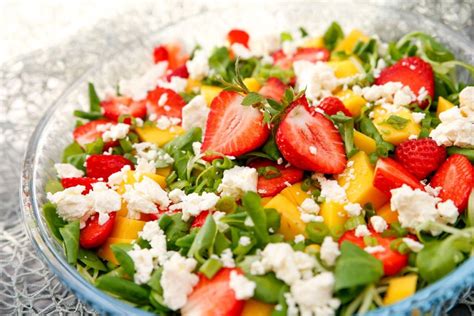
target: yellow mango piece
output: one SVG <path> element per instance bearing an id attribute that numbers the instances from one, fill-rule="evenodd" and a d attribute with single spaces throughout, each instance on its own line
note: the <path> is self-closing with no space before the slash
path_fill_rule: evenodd
<path id="1" fill-rule="evenodd" d="M 114 227 L 110 236 L 110 238 L 133 239 L 138 238 L 138 234 L 143 228 L 146 222 L 139 220 L 129 219 L 125 217 L 118 216 L 115 221 Z"/>
<path id="2" fill-rule="evenodd" d="M 400 277 L 395 277 L 389 280 L 388 288 L 386 294 L 384 298 L 384 304 L 389 305 L 395 303 L 404 299 L 412 295 L 416 292 L 417 280 L 417 275 L 413 274 Z"/>
<path id="3" fill-rule="evenodd" d="M 138 181 L 138 182 L 142 181 L 144 177 L 147 177 L 151 179 L 157 183 L 163 188 L 167 187 L 166 186 L 166 181 L 164 176 L 156 174 L 148 173 L 143 173 L 138 176 L 138 180 L 135 176 L 135 171 L 131 170 L 126 173 L 124 178 L 124 182 L 122 182 L 117 191 L 118 193 L 123 194 L 125 191 L 125 185 L 132 185 Z"/>
<path id="4" fill-rule="evenodd" d="M 261 87 L 261 84 L 254 78 L 244 78 L 243 81 L 245 85 L 251 93 L 252 92 L 258 92 Z"/>
<path id="5" fill-rule="evenodd" d="M 223 89 L 223 88 L 215 86 L 203 85 L 201 87 L 201 96 L 202 94 L 205 100 L 209 107 L 211 105 L 212 101 Z"/>
<path id="6" fill-rule="evenodd" d="M 157 127 L 153 126 L 146 126 L 135 129 L 141 141 L 154 143 L 159 147 L 161 147 L 172 140 L 176 137 L 184 133 L 184 129 L 179 126 L 174 126 L 166 130 L 162 130 Z"/>
<path id="7" fill-rule="evenodd" d="M 334 71 L 335 76 L 338 78 L 342 78 L 351 77 L 361 72 L 360 65 L 357 65 L 357 60 L 353 59 L 349 59 L 338 61 L 331 61 L 327 62 L 327 65 L 331 67 Z"/>
<path id="8" fill-rule="evenodd" d="M 156 174 L 160 175 L 164 177 L 166 177 L 170 174 L 172 170 L 171 167 L 167 167 L 163 168 L 160 168 L 156 169 Z"/>
<path id="9" fill-rule="evenodd" d="M 279 232 L 284 235 L 286 240 L 294 240 L 294 236 L 301 234 L 305 235 L 305 223 L 301 220 L 301 216 L 300 212 L 297 208 L 297 206 L 284 196 L 282 194 L 278 194 L 269 201 L 265 206 L 265 208 L 274 208 L 279 212 L 281 216 L 281 220 Z"/>
<path id="10" fill-rule="evenodd" d="M 366 154 L 370 154 L 376 151 L 376 143 L 374 139 L 356 130 L 354 130 L 354 143 L 356 147 L 360 150 L 364 151 Z"/>
<path id="11" fill-rule="evenodd" d="M 353 203 L 358 203 L 362 206 L 370 202 L 376 209 L 387 202 L 388 198 L 387 196 L 373 186 L 374 168 L 370 162 L 368 155 L 364 151 L 360 151 L 348 160 L 354 164 L 350 167 L 347 167 L 345 171 L 337 178 L 339 185 L 346 188 L 346 194 L 349 201 Z"/>
<path id="12" fill-rule="evenodd" d="M 335 51 L 343 51 L 347 54 L 351 54 L 358 41 L 365 43 L 369 41 L 369 37 L 367 36 L 361 31 L 357 29 L 354 29 L 341 41 L 338 44 L 335 49 Z"/>
<path id="13" fill-rule="evenodd" d="M 270 316 L 272 313 L 275 305 L 264 303 L 260 301 L 252 299 L 248 299 L 245 303 L 244 307 L 240 315 L 243 316 Z"/>
<path id="14" fill-rule="evenodd" d="M 323 48 L 324 46 L 324 41 L 322 37 L 317 37 L 315 38 L 308 39 L 303 43 L 302 47 L 317 48 Z"/>
<path id="15" fill-rule="evenodd" d="M 396 222 L 398 222 L 398 212 L 396 211 L 392 211 L 390 204 L 391 203 L 387 203 L 384 205 L 376 210 L 376 214 L 380 216 L 389 224 Z"/>
<path id="16" fill-rule="evenodd" d="M 324 218 L 324 222 L 327 226 L 333 235 L 340 235 L 344 230 L 344 225 L 348 218 L 346 211 L 344 209 L 344 205 L 333 201 L 326 201 L 321 204 L 320 211 L 319 215 L 320 215 Z"/>
<path id="17" fill-rule="evenodd" d="M 306 246 L 304 251 L 309 254 L 315 254 L 320 252 L 321 246 L 317 244 L 313 244 Z"/>
<path id="18" fill-rule="evenodd" d="M 185 92 L 190 93 L 188 92 L 192 92 L 201 87 L 201 82 L 200 80 L 190 79 L 190 77 L 187 81 L 187 85 L 185 89 Z"/>
<path id="19" fill-rule="evenodd" d="M 114 255 L 112 249 L 109 247 L 114 244 L 118 244 L 123 243 L 130 244 L 132 243 L 134 239 L 113 238 L 108 238 L 104 244 L 98 249 L 97 253 L 99 257 L 103 259 L 111 262 L 115 264 L 118 264 L 118 262 Z"/>
<path id="20" fill-rule="evenodd" d="M 438 118 L 440 114 L 441 113 L 445 111 L 454 107 L 455 105 L 449 101 L 444 98 L 440 96 L 438 100 L 438 104 L 436 113 Z"/>
<path id="21" fill-rule="evenodd" d="M 359 95 L 354 93 L 352 90 L 348 89 L 346 90 L 342 90 L 335 95 L 342 101 L 344 105 L 354 117 L 359 116 L 362 108 L 367 102 L 364 98 Z"/>
<path id="22" fill-rule="evenodd" d="M 299 182 L 301 183 L 296 183 L 282 190 L 280 194 L 281 194 L 285 197 L 295 205 L 298 206 L 302 204 L 302 203 L 305 199 L 310 197 L 310 195 L 304 191 L 302 190 L 301 185 L 303 183 Z"/>
<path id="23" fill-rule="evenodd" d="M 391 113 L 380 107 L 379 107 L 374 110 L 374 117 L 373 121 L 375 126 L 381 135 L 384 140 L 393 144 L 397 145 L 404 141 L 408 139 L 410 135 L 418 135 L 421 129 L 420 125 L 414 121 L 413 117 L 410 110 L 403 108 L 397 112 Z M 388 123 L 387 124 L 387 120 L 393 115 L 398 116 L 408 120 L 405 126 L 401 129 L 397 129 Z"/>

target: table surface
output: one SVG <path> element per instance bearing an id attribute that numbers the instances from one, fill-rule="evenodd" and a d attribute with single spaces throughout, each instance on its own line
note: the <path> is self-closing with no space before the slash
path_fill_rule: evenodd
<path id="1" fill-rule="evenodd" d="M 106 1 L 97 9 L 94 2 L 94 10 L 90 10 L 92 1 L 72 2 L 65 5 L 53 0 L 44 0 L 32 7 L 28 1 L 5 1 L 0 4 L 0 28 L 7 36 L 0 36 L 0 63 L 21 51 L 22 55 L 4 64 L 0 69 L 0 162 L 0 273 L 0 314 L 56 314 L 63 313 L 94 314 L 94 310 L 80 302 L 52 273 L 38 257 L 24 229 L 19 208 L 18 189 L 21 163 L 30 134 L 46 109 L 71 83 L 93 65 L 99 62 L 102 56 L 115 51 L 119 46 L 179 19 L 223 4 L 216 1 L 207 2 L 201 1 L 141 1 L 138 6 L 136 1 L 118 0 L 112 5 Z M 384 1 L 363 0 L 358 2 L 385 3 L 414 11 L 441 21 L 474 41 L 474 0 L 406 1 L 402 0 Z M 455 315 L 474 315 L 474 295 L 467 294 L 450 314 Z M 250 5 L 250 1 L 240 1 L 238 5 Z M 90 12 L 103 10 L 100 14 Z M 12 16 L 21 17 L 16 20 Z M 86 16 L 86 23 L 82 20 Z"/>

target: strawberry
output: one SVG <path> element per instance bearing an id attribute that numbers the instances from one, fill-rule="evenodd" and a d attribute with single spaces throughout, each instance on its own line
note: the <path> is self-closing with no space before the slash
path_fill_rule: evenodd
<path id="1" fill-rule="evenodd" d="M 433 100 L 435 93 L 434 77 L 431 65 L 419 57 L 407 57 L 401 59 L 393 65 L 382 70 L 378 78 L 375 79 L 375 85 L 382 85 L 388 82 L 400 82 L 404 85 L 410 87 L 413 93 L 418 96 L 422 88 L 425 88 L 432 101 Z M 428 99 L 418 104 L 422 108 L 426 108 L 429 104 Z"/>
<path id="2" fill-rule="evenodd" d="M 88 194 L 91 189 L 92 191 L 92 184 L 97 182 L 98 181 L 94 178 L 84 177 L 80 177 L 75 178 L 65 178 L 61 179 L 61 183 L 63 187 L 63 188 L 67 188 L 76 186 L 81 185 L 86 187 L 82 193 L 83 195 Z"/>
<path id="3" fill-rule="evenodd" d="M 390 190 L 401 187 L 404 183 L 414 189 L 424 190 L 424 188 L 417 178 L 408 171 L 400 164 L 394 160 L 390 158 L 379 158 L 376 164 L 374 177 L 373 184 L 376 188 L 390 196 L 391 196 Z"/>
<path id="4" fill-rule="evenodd" d="M 398 162 L 417 178 L 420 180 L 424 179 L 441 165 L 446 160 L 446 151 L 444 147 L 438 146 L 434 140 L 427 138 L 422 139 L 408 140 L 398 145 L 395 151 L 395 156 Z"/>
<path id="5" fill-rule="evenodd" d="M 275 175 L 277 176 L 271 177 L 271 174 L 266 177 L 263 175 L 259 175 L 258 179 L 257 188 L 257 192 L 263 197 L 269 197 L 274 196 L 284 189 L 289 184 L 293 184 L 298 182 L 303 179 L 303 170 L 290 166 L 279 165 L 269 160 L 262 159 L 258 159 L 251 162 L 249 166 L 258 170 L 261 168 L 270 167 L 276 168 L 280 173 Z"/>
<path id="6" fill-rule="evenodd" d="M 170 89 L 158 87 L 154 90 L 149 92 L 147 97 L 148 101 L 149 111 L 159 116 L 165 116 L 170 117 L 181 118 L 182 114 L 182 109 L 186 104 L 185 100 L 178 94 L 174 91 Z"/>
<path id="7" fill-rule="evenodd" d="M 241 314 L 245 301 L 236 299 L 234 290 L 229 285 L 231 271 L 237 271 L 241 273 L 238 269 L 223 268 L 210 280 L 201 273 L 199 281 L 188 298 L 188 299 L 185 305 L 181 310 L 181 315 L 186 316 L 237 316 Z"/>
<path id="8" fill-rule="evenodd" d="M 86 222 L 85 227 L 81 229 L 79 239 L 79 243 L 82 248 L 89 249 L 98 247 L 102 245 L 108 238 L 112 232 L 115 222 L 116 212 L 111 212 L 107 221 L 101 225 L 99 223 L 99 218 L 98 214 L 92 215 Z"/>
<path id="9" fill-rule="evenodd" d="M 199 214 L 199 215 L 194 218 L 192 223 L 191 228 L 198 227 L 202 227 L 204 224 L 208 215 L 209 215 L 209 211 L 204 211 L 200 213 Z"/>
<path id="10" fill-rule="evenodd" d="M 330 51 L 325 48 L 303 47 L 299 47 L 296 51 L 293 56 L 292 60 L 294 61 L 303 60 L 308 61 L 314 63 L 320 61 L 324 62 L 329 61 L 330 55 Z"/>
<path id="11" fill-rule="evenodd" d="M 86 176 L 99 179 L 100 178 L 107 180 L 110 175 L 121 170 L 124 166 L 129 165 L 133 170 L 133 166 L 132 162 L 122 156 L 118 155 L 92 155 L 87 158 L 86 163 Z"/>
<path id="12" fill-rule="evenodd" d="M 318 107 L 324 111 L 327 115 L 334 115 L 338 113 L 339 112 L 343 112 L 343 114 L 349 117 L 351 117 L 352 116 L 348 109 L 346 108 L 341 100 L 336 97 L 325 97 L 318 105 Z"/>
<path id="13" fill-rule="evenodd" d="M 276 135 L 276 142 L 279 149 L 286 160 L 295 167 L 316 172 L 336 174 L 343 172 L 345 168 L 347 160 L 345 154 L 344 146 L 340 135 L 332 122 L 320 113 L 310 110 L 306 97 L 303 97 L 293 102 L 283 118 L 278 128 Z"/>
<path id="14" fill-rule="evenodd" d="M 73 132 L 73 137 L 76 142 L 82 146 L 93 142 L 102 136 L 103 132 L 97 130 L 97 126 L 108 124 L 113 122 L 107 120 L 99 119 L 100 120 L 91 121 L 87 123 L 77 127 Z"/>
<path id="15" fill-rule="evenodd" d="M 235 43 L 238 43 L 248 48 L 249 34 L 246 32 L 242 30 L 238 29 L 233 29 L 227 34 L 227 38 L 229 42 L 230 46 L 231 45 Z"/>
<path id="16" fill-rule="evenodd" d="M 179 43 L 170 43 L 165 45 L 166 48 L 168 53 L 168 68 L 172 70 L 174 70 L 184 65 L 189 58 L 188 54 L 183 53 L 183 48 L 181 44 Z"/>
<path id="17" fill-rule="evenodd" d="M 226 155 L 239 156 L 255 149 L 264 144 L 269 135 L 269 131 L 268 127 L 263 121 L 263 114 L 256 108 L 249 106 L 244 106 L 241 104 L 244 97 L 239 93 L 231 91 L 222 91 L 212 100 L 202 147 L 202 151 L 214 151 Z M 205 157 L 208 161 L 218 158 L 218 154 Z"/>
<path id="18" fill-rule="evenodd" d="M 175 69 L 170 73 L 166 76 L 167 81 L 171 81 L 171 78 L 176 76 L 177 77 L 183 78 L 187 78 L 189 77 L 189 73 L 185 64 Z"/>
<path id="19" fill-rule="evenodd" d="M 474 169 L 469 160 L 463 155 L 456 154 L 449 157 L 441 166 L 432 178 L 430 185 L 434 188 L 441 187 L 441 191 L 439 197 L 444 200 L 452 200 L 461 213 L 466 208 L 470 194 L 474 186 Z"/>
<path id="20" fill-rule="evenodd" d="M 156 47 L 155 47 L 153 52 L 154 62 L 157 63 L 163 61 L 168 61 L 169 57 L 169 55 L 168 51 L 165 46 L 161 45 Z"/>
<path id="21" fill-rule="evenodd" d="M 137 102 L 128 97 L 114 97 L 109 99 L 108 99 L 101 102 L 101 106 L 103 110 L 105 117 L 113 121 L 118 122 L 121 116 L 128 115 L 137 118 L 144 118 L 146 115 L 146 101 L 139 101 Z M 130 124 L 131 121 L 129 117 L 124 120 L 124 123 Z"/>
<path id="22" fill-rule="evenodd" d="M 260 94 L 266 98 L 274 99 L 275 100 L 281 102 L 283 96 L 286 89 L 286 85 L 280 80 L 279 79 L 274 77 L 270 77 L 264 85 L 260 88 L 259 93 Z"/>

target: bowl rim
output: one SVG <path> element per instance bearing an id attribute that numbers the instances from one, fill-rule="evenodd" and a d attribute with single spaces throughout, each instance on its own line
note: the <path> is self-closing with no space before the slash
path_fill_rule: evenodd
<path id="1" fill-rule="evenodd" d="M 50 231 L 41 217 L 41 209 L 38 202 L 35 184 L 38 165 L 36 162 L 37 158 L 37 151 L 44 132 L 49 123 L 50 119 L 66 97 L 84 83 L 88 76 L 99 69 L 100 65 L 106 60 L 124 53 L 120 48 L 133 47 L 134 43 L 144 42 L 142 38 L 137 38 L 122 44 L 118 44 L 115 51 L 107 56 L 103 56 L 73 81 L 51 104 L 42 116 L 30 137 L 23 159 L 19 191 L 21 212 L 27 233 L 41 259 L 48 265 L 50 269 L 62 282 L 68 288 L 83 302 L 88 304 L 99 312 L 142 315 L 150 315 L 150 313 L 139 309 L 99 289 L 82 277 L 76 269 L 65 261 L 56 250 L 53 244 L 56 240 L 51 241 L 41 233 Z M 474 285 L 474 258 L 470 258 L 452 272 L 436 282 L 417 292 L 410 297 L 392 305 L 382 307 L 368 313 L 365 315 L 387 315 L 395 312 L 409 314 L 416 310 L 424 312 L 431 308 L 440 310 L 449 299 L 456 298 L 464 290 Z M 367 4 L 359 4 L 349 3 L 353 8 L 362 6 L 368 8 L 402 12 L 408 18 L 418 18 L 435 25 L 441 33 L 459 40 L 457 44 L 464 51 L 468 51 L 474 44 L 441 22 L 420 14 L 396 8 L 391 5 Z M 195 18 L 207 15 L 230 11 L 239 7 L 235 5 L 228 8 L 221 8 L 202 11 L 186 16 L 178 21 L 174 21 L 164 24 L 155 32 L 150 31 L 145 37 L 145 42 L 150 42 L 166 32 L 171 27 L 188 22 Z M 286 3 L 292 5 L 301 4 L 319 7 L 332 4 L 304 1 L 276 3 L 280 6 Z M 268 5 L 259 3 L 255 9 L 263 9 Z M 10 61 L 17 62 L 20 58 Z"/>

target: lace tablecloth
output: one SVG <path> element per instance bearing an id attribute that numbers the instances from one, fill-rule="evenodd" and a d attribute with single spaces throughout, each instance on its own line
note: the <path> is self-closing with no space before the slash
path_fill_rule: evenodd
<path id="1" fill-rule="evenodd" d="M 116 51 L 132 40 L 139 38 L 168 23 L 207 9 L 207 5 L 190 1 L 170 1 L 164 6 L 162 1 L 157 5 L 149 4 L 140 6 L 115 18 L 103 21 L 78 33 L 70 40 L 56 47 L 34 52 L 3 65 L 0 71 L 0 274 L 0 314 L 94 314 L 94 310 L 80 302 L 53 274 L 37 256 L 30 242 L 23 225 L 19 207 L 18 189 L 22 158 L 28 139 L 36 124 L 48 106 L 76 79 L 104 56 Z M 441 0 L 437 1 L 420 0 L 415 3 L 402 0 L 388 2 L 390 3 L 438 19 L 474 40 L 474 1 Z M 473 295 L 468 294 L 460 299 L 460 303 L 452 314 L 474 314 L 474 306 Z M 249 5 L 249 1 L 245 1 L 240 5 Z M 362 2 L 380 2 L 367 0 Z"/>

